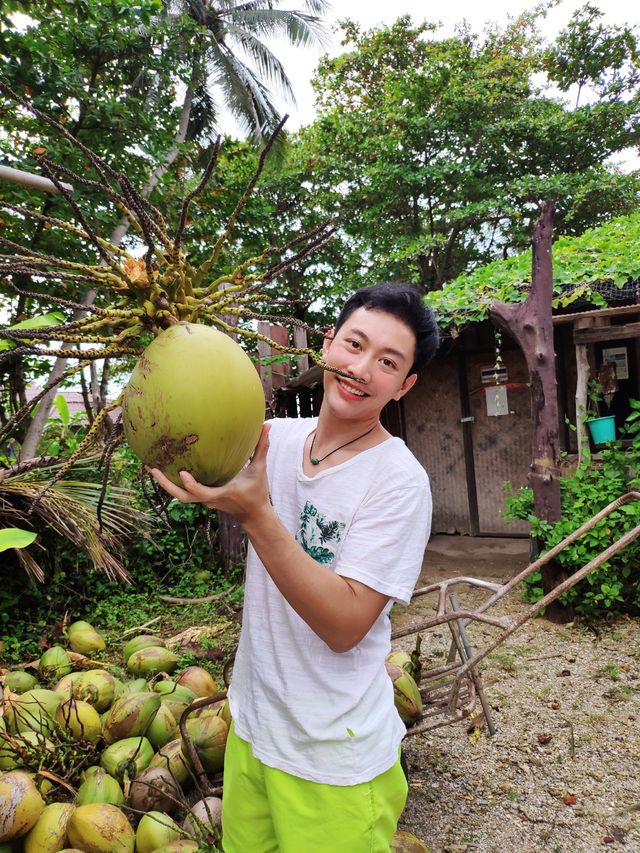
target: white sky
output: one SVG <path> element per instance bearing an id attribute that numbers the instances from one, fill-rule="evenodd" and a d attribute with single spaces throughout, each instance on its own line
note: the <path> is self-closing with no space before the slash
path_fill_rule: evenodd
<path id="1" fill-rule="evenodd" d="M 433 3 L 422 0 L 332 0 L 332 10 L 326 19 L 331 26 L 339 20 L 350 18 L 367 30 L 381 24 L 392 24 L 398 17 L 408 14 L 416 24 L 425 20 L 442 23 L 441 35 L 445 37 L 452 34 L 456 25 L 467 19 L 475 31 L 481 32 L 489 21 L 504 26 L 508 19 L 536 6 L 535 0 L 491 0 L 491 4 L 478 0 L 449 0 L 445 3 Z M 297 106 L 282 105 L 283 110 L 289 113 L 288 129 L 293 130 L 312 121 L 314 117 L 313 92 L 310 81 L 320 55 L 320 51 L 309 49 L 295 49 L 279 44 L 273 48 L 283 63 L 293 84 Z M 635 0 L 589 0 L 605 14 L 604 21 L 613 24 L 640 25 L 640 4 Z M 540 25 L 544 34 L 550 39 L 566 25 L 573 12 L 584 5 L 587 0 L 561 0 Z M 331 56 L 342 52 L 338 37 L 334 35 Z M 234 133 L 231 120 L 226 120 L 221 130 Z M 296 0 L 289 0 L 282 8 L 297 8 Z"/>

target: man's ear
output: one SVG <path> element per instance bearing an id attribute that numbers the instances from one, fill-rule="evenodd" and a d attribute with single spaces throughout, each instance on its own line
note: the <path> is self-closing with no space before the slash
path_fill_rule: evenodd
<path id="1" fill-rule="evenodd" d="M 409 374 L 398 391 L 394 396 L 394 399 L 397 401 L 401 399 L 414 385 L 418 377 L 417 373 Z"/>
<path id="2" fill-rule="evenodd" d="M 322 350 L 325 356 L 328 351 L 334 336 L 334 329 L 329 329 L 325 334 L 323 339 Z"/>

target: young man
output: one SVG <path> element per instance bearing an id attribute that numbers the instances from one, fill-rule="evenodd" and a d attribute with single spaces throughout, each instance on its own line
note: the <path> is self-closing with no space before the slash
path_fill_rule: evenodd
<path id="1" fill-rule="evenodd" d="M 223 846 L 225 853 L 376 853 L 387 852 L 408 792 L 399 760 L 399 746 L 405 729 L 394 707 L 392 684 L 383 666 L 390 647 L 390 610 L 394 601 L 409 602 L 420 568 L 432 518 L 428 477 L 405 445 L 382 427 L 379 419 L 383 406 L 406 395 L 437 348 L 438 332 L 433 316 L 412 287 L 385 284 L 362 289 L 349 298 L 323 346 L 324 360 L 342 374 L 325 371 L 323 401 L 318 419 L 281 419 L 266 423 L 251 463 L 223 488 L 204 487 L 184 472 L 182 490 L 156 471 L 152 472 L 160 484 L 181 501 L 198 501 L 236 516 L 249 538 L 243 625 L 229 694 L 233 719 L 225 759 L 223 810 Z"/>

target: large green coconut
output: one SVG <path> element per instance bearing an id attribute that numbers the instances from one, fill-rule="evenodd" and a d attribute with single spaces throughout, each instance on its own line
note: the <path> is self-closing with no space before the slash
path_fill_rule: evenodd
<path id="1" fill-rule="evenodd" d="M 77 621 L 70 625 L 67 632 L 70 646 L 73 651 L 85 655 L 91 655 L 97 652 L 102 651 L 106 648 L 105 640 L 95 629 L 91 624 L 85 621 Z"/>
<path id="2" fill-rule="evenodd" d="M 187 470 L 199 481 L 207 485 L 222 485 L 231 479 L 245 464 L 256 446 L 264 420 L 265 402 L 262 385 L 255 367 L 240 346 L 227 335 L 213 328 L 198 324 L 178 323 L 163 331 L 147 348 L 140 358 L 124 391 L 123 420 L 126 438 L 130 446 L 146 465 L 162 470 L 169 479 L 180 486 L 179 470 Z"/>
<path id="3" fill-rule="evenodd" d="M 152 853 L 160 847 L 180 838 L 180 829 L 173 819 L 166 814 L 156 810 L 151 810 L 141 818 L 136 831 L 136 853 Z"/>
<path id="4" fill-rule="evenodd" d="M 25 837 L 24 844 L 24 853 L 55 853 L 63 848 L 67 835 L 67 824 L 75 808 L 73 804 L 52 803 L 45 807 L 36 823 Z"/>
<path id="5" fill-rule="evenodd" d="M 67 826 L 69 842 L 86 853 L 134 853 L 135 845 L 135 833 L 126 817 L 119 808 L 111 804 L 87 804 L 76 808 L 70 818 Z"/>
<path id="6" fill-rule="evenodd" d="M 45 807 L 45 803 L 30 776 L 20 771 L 7 772 L 0 775 L 0 842 L 9 841 L 24 835 L 35 825 Z"/>
<path id="7" fill-rule="evenodd" d="M 31 674 L 23 670 L 15 670 L 7 673 L 4 678 L 4 684 L 12 693 L 20 694 L 38 687 L 38 680 Z"/>

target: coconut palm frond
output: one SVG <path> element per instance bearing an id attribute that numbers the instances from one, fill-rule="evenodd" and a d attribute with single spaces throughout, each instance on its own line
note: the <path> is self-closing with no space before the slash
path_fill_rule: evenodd
<path id="1" fill-rule="evenodd" d="M 253 134 L 255 142 L 263 144 L 279 122 L 280 116 L 267 88 L 261 83 L 255 72 L 222 46 L 221 50 L 217 52 L 213 65 L 218 72 L 218 82 L 224 87 L 227 106 L 245 132 Z"/>
<path id="2" fill-rule="evenodd" d="M 31 554 L 30 552 L 23 548 L 21 549 L 15 549 L 17 557 L 21 566 L 33 583 L 43 583 L 45 579 L 45 575 L 43 570 Z"/>
<path id="3" fill-rule="evenodd" d="M 291 83 L 281 62 L 273 53 L 257 36 L 232 23 L 228 23 L 228 32 L 242 48 L 246 55 L 255 65 L 259 75 L 274 86 L 275 90 L 279 92 L 293 104 L 295 103 L 295 97 Z"/>
<path id="4" fill-rule="evenodd" d="M 274 0 L 242 0 L 242 2 L 236 1 L 226 4 L 233 7 L 235 11 L 240 12 L 247 10 L 253 10 L 269 8 L 273 6 Z M 303 9 L 314 16 L 318 16 L 327 14 L 331 8 L 331 3 L 326 0 L 305 0 L 302 4 Z M 280 4 L 283 0 L 276 0 Z"/>
<path id="5" fill-rule="evenodd" d="M 188 140 L 208 138 L 213 139 L 218 132 L 217 121 L 219 110 L 210 90 L 207 86 L 207 80 L 203 79 L 194 91 L 187 135 Z"/>
<path id="6" fill-rule="evenodd" d="M 131 504 L 133 492 L 128 488 L 110 486 L 106 493 L 106 498 L 101 510 L 101 516 L 102 526 L 111 533 L 121 536 L 129 537 L 137 533 L 148 531 L 152 524 L 152 520 L 147 514 L 134 508 Z M 93 482 L 73 481 L 62 480 L 57 485 L 59 492 L 73 500 L 84 504 L 96 510 L 98 506 L 102 492 L 102 484 Z"/>
<path id="7" fill-rule="evenodd" d="M 233 20 L 241 26 L 264 37 L 286 37 L 293 46 L 329 48 L 330 42 L 326 28 L 323 22 L 314 16 L 298 11 L 290 11 L 275 9 L 257 9 L 244 11 L 240 14 L 233 15 Z M 230 26 L 231 20 L 225 20 L 226 26 Z"/>
<path id="8" fill-rule="evenodd" d="M 135 534 L 145 533 L 152 524 L 151 516 L 132 507 L 132 490 L 120 487 L 112 487 L 107 491 L 102 507 L 101 517 L 102 527 L 98 520 L 97 511 L 102 491 L 101 484 L 93 482 L 62 480 L 41 495 L 42 487 L 60 465 L 43 459 L 41 468 L 33 467 L 25 471 L 23 466 L 18 465 L 15 470 L 5 469 L 1 473 L 5 475 L 0 481 L 0 525 L 18 525 L 37 531 L 49 528 L 88 554 L 95 568 L 101 571 L 111 580 L 131 581 L 127 571 L 116 555 L 125 540 Z M 20 563 L 32 579 L 43 581 L 44 575 L 34 556 L 25 549 L 15 549 Z M 40 494 L 40 500 L 32 510 L 32 504 Z"/>
<path id="9" fill-rule="evenodd" d="M 280 116 L 266 84 L 272 85 L 290 104 L 295 104 L 293 88 L 281 62 L 263 41 L 280 37 L 294 46 L 327 48 L 329 44 L 329 30 L 320 16 L 330 8 L 324 0 L 307 0 L 301 4 L 302 9 L 290 10 L 279 8 L 281 0 L 181 0 L 165 0 L 164 7 L 176 27 L 180 28 L 180 15 L 187 15 L 207 33 L 193 61 L 204 60 L 208 68 L 217 68 L 218 74 L 208 74 L 204 83 L 217 85 L 227 106 L 238 121 L 244 132 L 251 136 L 257 145 L 263 145 L 270 132 L 277 126 Z M 205 132 L 209 130 L 211 122 L 207 121 L 202 126 Z M 197 128 L 199 122 L 192 122 L 190 134 Z M 250 65 L 251 69 L 237 56 L 239 52 Z M 281 139 L 275 146 L 282 148 L 285 140 Z"/>

